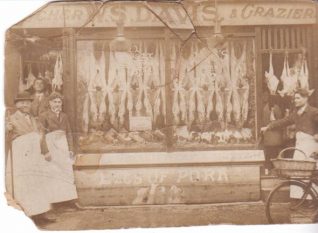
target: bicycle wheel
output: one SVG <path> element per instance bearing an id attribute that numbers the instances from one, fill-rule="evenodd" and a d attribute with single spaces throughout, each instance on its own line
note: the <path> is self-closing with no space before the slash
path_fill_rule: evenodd
<path id="1" fill-rule="evenodd" d="M 301 181 L 295 180 L 291 180 L 289 181 L 285 181 L 276 186 L 271 192 L 268 197 L 266 203 L 266 215 L 268 222 L 272 224 L 295 223 L 310 223 L 315 211 L 317 208 L 317 198 L 315 193 L 309 185 Z M 292 196 L 290 190 L 297 190 L 297 198 Z"/>

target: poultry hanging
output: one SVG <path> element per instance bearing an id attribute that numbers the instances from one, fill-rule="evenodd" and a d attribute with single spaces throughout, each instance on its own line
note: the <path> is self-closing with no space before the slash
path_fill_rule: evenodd
<path id="1" fill-rule="evenodd" d="M 61 91 L 61 90 L 63 83 L 63 68 L 62 55 L 60 51 L 57 56 L 56 61 L 54 68 L 54 78 L 52 80 L 52 90 L 55 91 Z"/>
<path id="2" fill-rule="evenodd" d="M 269 58 L 269 68 L 268 73 L 266 70 L 265 73 L 266 83 L 271 95 L 275 95 L 276 93 L 279 82 L 279 79 L 275 76 L 272 61 L 272 56 L 273 56 L 271 52 L 270 51 Z"/>
<path id="3" fill-rule="evenodd" d="M 302 64 L 300 68 L 298 79 L 299 85 L 301 88 L 309 90 L 309 76 L 308 71 L 307 62 L 305 58 L 302 59 Z"/>
<path id="4" fill-rule="evenodd" d="M 286 95 L 291 96 L 292 96 L 298 85 L 298 73 L 296 72 L 292 75 L 291 76 L 290 71 L 288 59 L 288 53 L 286 53 L 285 56 L 284 61 L 284 65 L 282 73 L 280 78 L 283 84 L 283 89 L 277 92 L 283 97 Z"/>

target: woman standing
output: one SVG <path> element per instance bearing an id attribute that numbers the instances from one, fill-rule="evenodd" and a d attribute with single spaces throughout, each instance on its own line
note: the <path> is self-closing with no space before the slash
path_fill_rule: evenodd
<path id="1" fill-rule="evenodd" d="M 53 179 L 51 179 L 51 202 L 56 203 L 74 200 L 77 199 L 77 193 L 74 181 L 74 177 L 72 165 L 73 165 L 73 140 L 70 126 L 67 115 L 62 112 L 63 96 L 55 91 L 49 97 L 49 110 L 48 110 L 40 115 L 39 120 L 45 132 L 45 140 L 42 140 L 41 150 L 45 157 L 50 162 L 52 170 L 51 171 Z"/>

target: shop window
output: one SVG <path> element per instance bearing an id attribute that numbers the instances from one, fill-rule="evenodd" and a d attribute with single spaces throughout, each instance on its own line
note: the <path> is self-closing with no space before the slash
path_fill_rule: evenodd
<path id="1" fill-rule="evenodd" d="M 19 75 L 20 74 L 18 86 L 18 92 L 29 91 L 32 95 L 35 92 L 34 87 L 34 81 L 37 79 L 41 79 L 45 81 L 45 89 L 46 95 L 53 91 L 57 91 L 62 92 L 63 84 L 62 76 L 63 72 L 63 59 L 62 40 L 58 39 L 52 40 L 43 38 L 33 35 L 32 36 L 24 35 L 24 40 L 19 40 L 20 45 L 16 46 L 21 49 L 19 50 L 21 59 L 18 62 L 20 69 Z"/>
<path id="2" fill-rule="evenodd" d="M 112 49 L 112 41 L 91 41 L 79 41 L 77 44 L 77 84 L 78 90 L 77 101 L 78 123 L 80 129 L 81 135 L 79 139 L 79 146 L 82 151 L 128 150 L 153 149 L 163 149 L 165 146 L 165 137 L 164 130 L 166 118 L 165 107 L 165 70 L 163 48 L 163 41 L 159 40 L 129 40 L 129 48 L 124 52 L 119 49 Z"/>
<path id="3" fill-rule="evenodd" d="M 214 47 L 209 46 L 209 39 L 204 41 L 198 40 L 189 41 L 186 46 L 180 49 L 180 45 L 176 42 L 173 46 L 173 53 L 177 53 L 181 50 L 181 65 L 178 78 L 174 80 L 173 87 L 173 103 L 172 108 L 173 114 L 175 147 L 184 148 L 228 147 L 250 145 L 255 142 L 255 114 L 256 110 L 255 99 L 255 52 L 253 39 L 249 38 L 245 39 L 241 38 L 237 39 L 228 40 L 220 46 Z"/>
<path id="4" fill-rule="evenodd" d="M 261 46 L 262 74 L 264 74 L 262 81 L 263 85 L 263 92 L 269 93 L 274 102 L 278 104 L 285 115 L 289 113 L 293 107 L 292 99 L 295 91 L 299 87 L 312 90 L 313 86 L 313 81 L 310 77 L 311 75 L 311 53 L 310 48 L 312 48 L 311 33 L 311 26 L 305 26 L 299 27 L 287 26 L 283 27 L 277 26 L 273 27 L 264 27 L 261 31 Z"/>
<path id="5" fill-rule="evenodd" d="M 77 42 L 77 122 L 80 127 L 79 145 L 81 150 L 92 152 L 96 151 L 147 150 L 166 150 L 167 144 L 166 132 L 170 130 L 172 134 L 173 148 L 189 148 L 199 146 L 208 148 L 251 145 L 255 143 L 256 108 L 255 101 L 255 55 L 253 38 L 227 40 L 222 46 L 209 49 L 209 38 L 203 41 L 195 40 L 188 41 L 186 46 L 182 47 L 178 40 L 172 40 L 170 55 L 171 66 L 165 67 L 164 41 L 159 39 L 155 40 L 130 40 L 129 49 L 125 53 L 112 50 L 112 42 L 107 40 L 83 40 Z M 171 70 L 170 84 L 166 85 L 165 79 L 166 67 Z M 171 101 L 171 106 L 166 106 L 166 91 L 170 91 Z M 167 117 L 172 119 L 172 127 L 166 127 Z M 166 108 L 171 108 L 171 115 L 166 115 Z"/>

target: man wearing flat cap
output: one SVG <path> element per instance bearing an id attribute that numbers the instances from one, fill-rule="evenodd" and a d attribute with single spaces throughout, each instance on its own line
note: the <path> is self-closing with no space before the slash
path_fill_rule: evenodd
<path id="1" fill-rule="evenodd" d="M 52 92 L 49 97 L 49 110 L 48 110 L 39 115 L 39 120 L 45 132 L 45 138 L 42 142 L 41 149 L 46 158 L 50 163 L 53 169 L 53 173 L 50 175 L 53 177 L 51 185 L 52 191 L 51 199 L 53 203 L 57 203 L 71 201 L 77 199 L 77 193 L 74 181 L 74 177 L 72 165 L 73 165 L 73 138 L 71 129 L 67 115 L 62 111 L 63 97 L 59 92 Z"/>
<path id="2" fill-rule="evenodd" d="M 296 143 L 295 147 L 300 150 L 304 152 L 304 154 L 297 150 L 294 153 L 293 158 L 297 160 L 311 159 L 318 151 L 318 109 L 309 105 L 308 100 L 312 92 L 306 89 L 299 89 L 295 91 L 294 99 L 295 111 L 290 115 L 282 119 L 274 121 L 265 127 L 261 128 L 261 131 L 264 132 L 272 129 L 284 127 L 290 125 L 295 124 L 296 136 Z M 295 189 L 291 189 L 290 196 L 293 198 L 300 198 L 301 196 L 300 190 Z M 313 184 L 313 185 L 317 191 L 318 187 Z"/>
<path id="3" fill-rule="evenodd" d="M 18 94 L 14 101 L 17 109 L 15 113 L 8 117 L 6 124 L 6 129 L 9 136 L 10 134 L 10 144 L 8 152 L 8 158 L 6 162 L 6 184 L 8 196 L 12 196 L 13 200 L 23 209 L 26 215 L 30 216 L 35 220 L 39 220 L 48 222 L 50 219 L 46 218 L 45 213 L 51 209 L 51 201 L 46 194 L 48 191 L 47 180 L 45 175 L 47 171 L 47 163 L 41 153 L 41 142 L 42 136 L 39 125 L 36 121 L 34 117 L 30 114 L 31 110 L 32 98 L 28 92 L 24 92 Z"/>
<path id="4" fill-rule="evenodd" d="M 309 105 L 308 103 L 308 99 L 312 93 L 306 89 L 299 89 L 295 91 L 294 99 L 295 111 L 287 117 L 276 121 L 271 122 L 268 126 L 262 128 L 261 131 L 265 132 L 264 131 L 288 126 L 289 125 L 295 124 L 296 136 L 296 148 L 302 150 L 306 154 L 307 158 L 318 151 L 318 109 Z M 299 151 L 295 151 L 294 156 L 295 159 L 304 159 L 304 157 Z"/>

